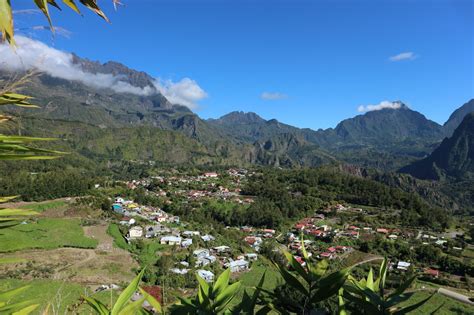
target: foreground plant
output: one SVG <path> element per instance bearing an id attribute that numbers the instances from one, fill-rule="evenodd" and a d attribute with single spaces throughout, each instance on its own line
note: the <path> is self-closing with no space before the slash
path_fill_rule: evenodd
<path id="1" fill-rule="evenodd" d="M 29 314 L 35 310 L 40 304 L 34 304 L 36 300 L 27 300 L 16 303 L 8 303 L 11 299 L 17 296 L 22 292 L 29 288 L 29 286 L 25 286 L 0 293 L 0 314 L 8 314 L 25 315 Z"/>
<path id="2" fill-rule="evenodd" d="M 408 306 L 402 307 L 398 305 L 407 299 L 414 293 L 406 293 L 416 279 L 416 275 L 412 276 L 401 284 L 399 287 L 389 294 L 386 291 L 386 283 L 388 272 L 388 260 L 386 257 L 380 266 L 378 278 L 374 281 L 374 277 L 372 267 L 367 276 L 359 281 L 350 275 L 347 282 L 343 288 L 342 297 L 347 300 L 354 303 L 358 308 L 358 313 L 367 314 L 382 314 L 380 315 L 394 314 L 401 315 L 415 310 L 427 302 L 434 294 L 419 302 Z M 340 301 L 340 307 L 344 312 L 344 302 Z"/>
<path id="3" fill-rule="evenodd" d="M 87 303 L 97 314 L 104 315 L 117 315 L 140 314 L 154 314 L 154 313 L 143 308 L 142 305 L 146 301 L 154 308 L 155 312 L 161 314 L 162 310 L 161 304 L 152 296 L 139 287 L 139 284 L 145 270 L 144 268 L 139 274 L 127 287 L 119 296 L 115 303 L 109 307 L 93 297 L 84 297 L 84 299 Z M 134 302 L 130 302 L 130 299 L 137 290 L 141 291 L 142 297 Z"/>
<path id="4" fill-rule="evenodd" d="M 227 308 L 229 304 L 236 296 L 241 286 L 240 281 L 229 285 L 230 275 L 230 269 L 226 269 L 218 278 L 213 285 L 208 284 L 207 282 L 198 275 L 196 275 L 199 285 L 197 294 L 194 298 L 188 299 L 189 298 L 178 297 L 180 303 L 176 304 L 171 307 L 171 314 L 207 314 L 211 315 L 218 314 L 232 314 L 231 310 Z"/>
<path id="5" fill-rule="evenodd" d="M 304 302 L 301 308 L 303 314 L 309 314 L 318 308 L 318 303 L 324 301 L 337 294 L 339 290 L 345 282 L 352 268 L 350 267 L 327 274 L 329 264 L 327 260 L 322 260 L 314 264 L 311 263 L 303 242 L 302 249 L 303 255 L 305 262 L 305 268 L 300 264 L 290 252 L 283 251 L 288 264 L 287 266 L 281 266 L 274 263 L 287 285 L 304 297 Z M 277 306 L 269 301 L 268 306 L 282 313 L 288 312 L 280 306 Z M 270 298 L 276 301 L 277 297 L 273 293 L 264 290 Z"/>
<path id="6" fill-rule="evenodd" d="M 14 37 L 14 24 L 11 4 L 11 0 L 0 0 L 0 30 L 2 33 L 3 39 L 13 45 L 15 44 Z M 91 10 L 107 21 L 109 21 L 107 17 L 97 4 L 97 0 L 61 0 L 64 4 L 77 13 L 81 14 L 78 3 Z M 49 23 L 49 29 L 54 33 L 54 27 L 53 27 L 49 11 L 49 7 L 54 7 L 57 9 L 61 10 L 61 8 L 55 0 L 34 0 L 33 3 L 46 17 Z M 115 7 L 120 4 L 121 4 L 119 0 L 111 0 Z"/>

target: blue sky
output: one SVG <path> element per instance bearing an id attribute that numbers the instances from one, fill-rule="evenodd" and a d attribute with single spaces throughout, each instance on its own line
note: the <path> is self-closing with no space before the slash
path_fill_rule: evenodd
<path id="1" fill-rule="evenodd" d="M 217 117 L 234 110 L 253 111 L 268 119 L 275 118 L 288 124 L 315 129 L 333 127 L 341 120 L 359 114 L 357 108 L 362 105 L 377 104 L 386 100 L 402 100 L 431 119 L 443 124 L 452 111 L 474 97 L 474 7 L 472 1 L 432 0 L 428 1 L 388 0 L 305 1 L 295 0 L 278 1 L 174 0 L 123 0 L 124 5 L 116 13 L 108 0 L 100 2 L 111 21 L 110 25 L 83 9 L 84 18 L 65 8 L 59 14 L 52 8 L 53 24 L 71 32 L 69 38 L 57 34 L 53 40 L 48 32 L 33 32 L 25 31 L 31 26 L 48 24 L 40 14 L 16 14 L 16 27 L 59 49 L 74 52 L 83 57 L 104 62 L 110 60 L 119 61 L 132 68 L 145 71 L 156 77 L 177 81 L 187 77 L 195 80 L 208 96 L 200 101 L 196 113 L 205 118 Z M 32 9 L 32 1 L 14 1 L 14 10 Z"/>

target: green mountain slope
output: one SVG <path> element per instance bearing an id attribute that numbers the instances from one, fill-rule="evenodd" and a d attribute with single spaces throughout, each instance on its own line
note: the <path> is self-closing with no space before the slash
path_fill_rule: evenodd
<path id="1" fill-rule="evenodd" d="M 463 105 L 452 113 L 448 120 L 446 122 L 443 127 L 445 132 L 446 137 L 451 137 L 455 130 L 461 123 L 465 117 L 467 115 L 472 112 L 474 112 L 474 99 L 471 99 L 471 100 Z"/>
<path id="2" fill-rule="evenodd" d="M 442 179 L 448 177 L 460 179 L 474 179 L 474 113 L 470 113 L 464 119 L 458 128 L 454 132 L 452 138 L 446 138 L 435 151 L 431 155 L 424 159 L 416 162 L 406 167 L 401 169 L 401 172 L 409 173 L 416 177 L 424 179 Z"/>

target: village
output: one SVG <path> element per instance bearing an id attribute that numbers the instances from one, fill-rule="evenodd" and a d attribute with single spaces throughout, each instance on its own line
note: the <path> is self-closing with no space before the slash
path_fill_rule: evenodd
<path id="1" fill-rule="evenodd" d="M 184 275 L 194 271 L 208 282 L 213 282 L 215 275 L 211 266 L 230 269 L 236 276 L 250 269 L 253 263 L 259 259 L 259 251 L 265 242 L 270 242 L 279 249 L 287 249 L 303 267 L 305 263 L 302 252 L 303 245 L 312 259 L 343 260 L 351 256 L 365 252 L 370 255 L 370 250 L 364 249 L 364 245 L 378 239 L 394 244 L 402 244 L 412 250 L 417 246 L 434 246 L 447 253 L 463 252 L 463 242 L 456 233 L 447 234 L 389 225 L 376 225 L 358 221 L 361 216 L 370 216 L 367 210 L 357 206 L 336 203 L 324 209 L 316 209 L 312 216 L 302 218 L 292 224 L 289 229 L 277 231 L 269 228 L 256 228 L 248 226 L 229 226 L 225 228 L 239 231 L 246 250 L 232 248 L 215 240 L 216 236 L 200 230 L 188 229 L 189 224 L 175 215 L 168 213 L 157 207 L 141 205 L 132 200 L 116 196 L 112 208 L 120 225 L 127 227 L 128 231 L 124 237 L 130 244 L 140 239 L 154 242 L 171 247 L 178 251 L 192 247 L 192 259 L 178 261 L 169 271 L 175 274 Z M 194 202 L 206 199 L 214 199 L 243 205 L 253 203 L 252 197 L 240 195 L 242 185 L 251 173 L 246 170 L 230 169 L 220 173 L 208 172 L 197 175 L 184 175 L 160 176 L 127 182 L 127 187 L 132 190 L 142 187 L 149 187 L 154 182 L 153 189 L 147 193 L 164 198 L 166 203 L 178 202 Z M 390 268 L 399 273 L 416 270 L 428 279 L 436 280 L 441 277 L 454 278 L 448 272 L 444 272 L 435 264 L 424 263 L 392 257 Z M 341 222 L 340 215 L 349 218 L 346 222 Z"/>

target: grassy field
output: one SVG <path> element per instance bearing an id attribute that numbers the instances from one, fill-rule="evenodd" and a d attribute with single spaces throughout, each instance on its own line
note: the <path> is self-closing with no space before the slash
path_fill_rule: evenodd
<path id="1" fill-rule="evenodd" d="M 416 315 L 433 314 L 439 315 L 466 314 L 474 314 L 474 307 L 464 304 L 439 294 L 436 294 L 426 303 L 418 309 L 409 313 L 409 314 L 413 315 L 418 314 Z M 408 300 L 400 305 L 410 305 L 420 301 L 428 297 L 432 293 L 426 292 L 421 291 L 416 293 Z"/>
<path id="2" fill-rule="evenodd" d="M 84 236 L 84 232 L 79 220 L 75 219 L 67 219 L 41 218 L 34 222 L 29 222 L 26 224 L 22 224 L 9 229 L 5 229 L 0 232 L 0 252 L 7 252 L 28 249 L 50 249 L 62 247 L 95 248 L 97 245 L 97 241 Z"/>
<path id="3" fill-rule="evenodd" d="M 69 204 L 65 201 L 61 200 L 54 200 L 52 201 L 42 202 L 38 203 L 26 204 L 18 207 L 18 208 L 23 209 L 27 209 L 39 212 L 42 212 L 51 209 L 61 208 Z"/>
<path id="4" fill-rule="evenodd" d="M 125 250 L 129 250 L 129 245 L 121 233 L 117 224 L 112 223 L 108 226 L 107 233 L 111 236 L 113 237 L 113 242 L 114 246 Z"/>
<path id="5" fill-rule="evenodd" d="M 91 295 L 93 292 L 78 284 L 63 281 L 45 280 L 39 280 L 27 281 L 8 279 L 10 280 L 0 280 L 0 291 L 7 290 L 27 285 L 30 287 L 17 296 L 11 299 L 10 303 L 20 302 L 25 300 L 36 299 L 39 306 L 32 314 L 40 314 L 49 306 L 49 314 L 71 314 L 74 312 L 69 308 L 79 302 L 81 297 L 85 295 Z M 111 293 L 113 294 L 112 298 L 116 298 L 117 294 L 114 292 L 109 291 L 97 293 L 92 295 L 108 305 L 110 303 Z M 77 313 L 82 314 L 91 314 L 91 310 L 88 306 L 82 305 L 77 308 Z"/>

